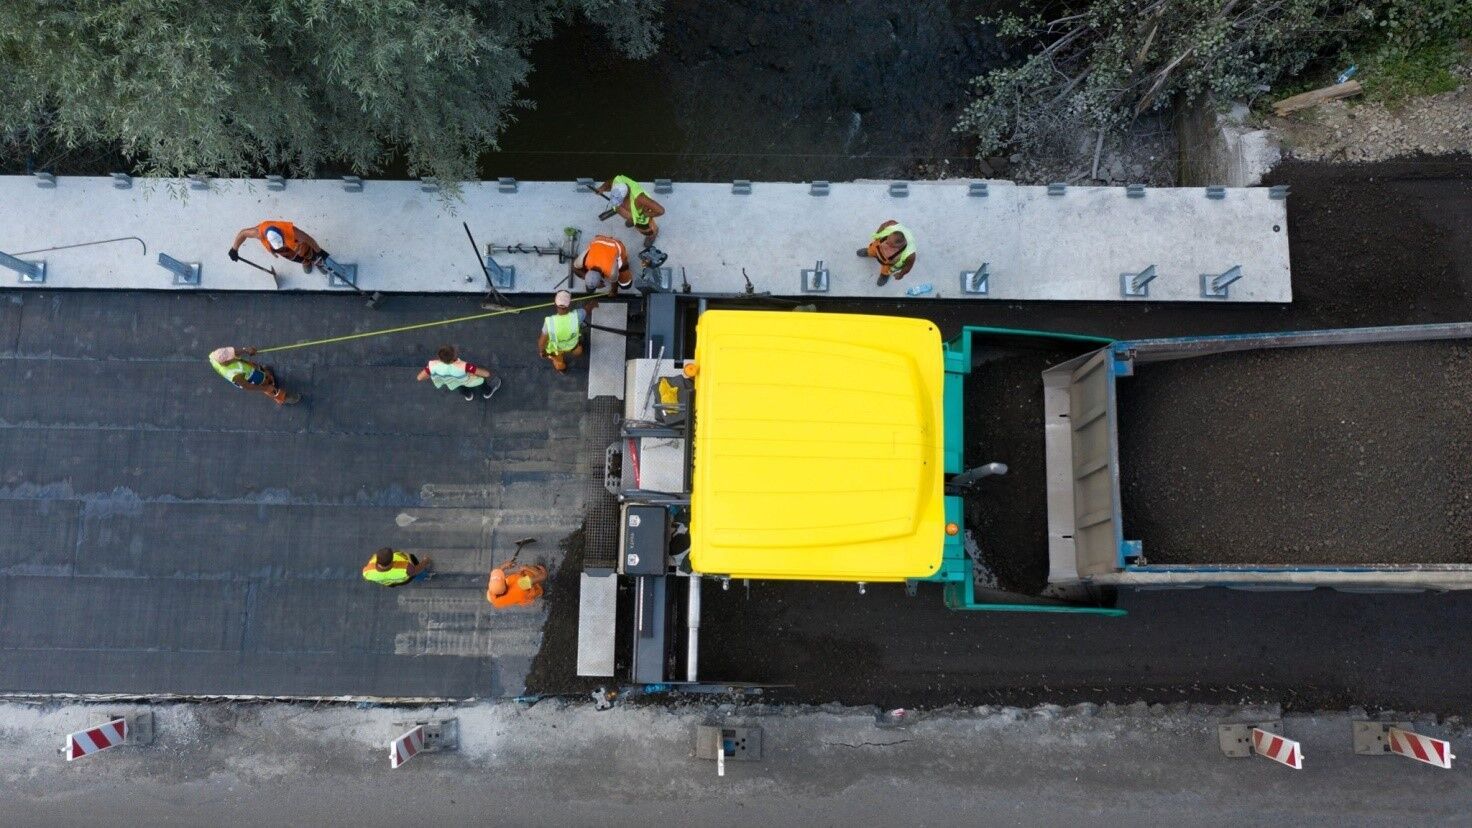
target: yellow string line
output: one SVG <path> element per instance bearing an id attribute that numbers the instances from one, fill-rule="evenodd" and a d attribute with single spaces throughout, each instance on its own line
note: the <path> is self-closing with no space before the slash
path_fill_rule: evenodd
<path id="1" fill-rule="evenodd" d="M 257 353 L 262 354 L 337 343 L 347 341 L 467 322 L 528 311 L 553 307 L 555 302 L 546 303 L 507 309 L 392 328 L 365 332 L 257 349 Z M 598 294 L 586 294 L 572 298 L 574 302 L 597 298 Z"/>

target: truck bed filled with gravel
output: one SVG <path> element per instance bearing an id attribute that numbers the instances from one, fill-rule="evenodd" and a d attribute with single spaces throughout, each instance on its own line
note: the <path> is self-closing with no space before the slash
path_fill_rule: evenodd
<path id="1" fill-rule="evenodd" d="M 1456 341 L 1304 347 L 1223 354 L 1136 365 L 1136 376 L 1118 380 L 1121 495 L 1126 538 L 1141 540 L 1147 564 L 1301 565 L 1472 564 L 1472 344 Z"/>

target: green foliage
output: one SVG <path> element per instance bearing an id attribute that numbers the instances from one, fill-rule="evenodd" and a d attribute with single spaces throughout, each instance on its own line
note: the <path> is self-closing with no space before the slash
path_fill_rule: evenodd
<path id="1" fill-rule="evenodd" d="M 956 128 L 977 136 L 981 154 L 993 154 L 1008 146 L 1035 151 L 1084 130 L 1118 131 L 1143 114 L 1205 97 L 1218 101 L 1251 98 L 1289 82 L 1313 60 L 1369 37 L 1382 46 L 1383 67 L 1418 88 L 1434 88 L 1442 79 L 1425 62 L 1444 53 L 1427 44 L 1445 43 L 1472 27 L 1472 0 L 1065 0 L 1022 0 L 1020 11 L 984 20 L 1030 51 L 1017 62 L 973 81 L 976 95 Z"/>
<path id="2" fill-rule="evenodd" d="M 69 147 L 113 143 L 145 173 L 174 176 L 204 171 L 220 177 L 275 171 L 308 176 L 322 163 L 339 163 L 366 174 L 401 152 L 411 174 L 433 176 L 448 182 L 474 179 L 476 157 L 494 144 L 530 68 L 523 53 L 530 43 L 550 35 L 554 24 L 580 13 L 603 26 L 616 46 L 632 57 L 646 56 L 656 49 L 658 4 L 636 0 L 104 0 L 35 0 L 0 3 L 0 140 L 24 147 L 53 141 Z"/>
<path id="3" fill-rule="evenodd" d="M 1394 105 L 1412 97 L 1449 91 L 1457 88 L 1459 81 L 1451 70 L 1460 61 L 1472 59 L 1472 55 L 1460 41 L 1472 37 L 1472 3 L 1467 0 L 1395 0 L 1386 4 L 1370 30 L 1348 50 L 1346 60 L 1355 61 L 1355 55 L 1365 55 L 1359 64 L 1367 98 Z"/>

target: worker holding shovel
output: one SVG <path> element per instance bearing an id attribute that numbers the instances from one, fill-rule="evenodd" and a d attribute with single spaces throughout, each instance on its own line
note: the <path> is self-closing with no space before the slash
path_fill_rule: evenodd
<path id="1" fill-rule="evenodd" d="M 519 555 L 524 546 L 534 542 L 536 538 L 524 538 L 515 542 L 516 549 L 511 559 L 491 570 L 486 595 L 488 602 L 496 609 L 532 605 L 543 593 L 543 584 L 548 574 L 546 567 L 541 565 L 526 565 L 516 566 Z"/>
<path id="2" fill-rule="evenodd" d="M 255 226 L 244 228 L 236 234 L 229 252 L 229 258 L 233 261 L 242 261 L 238 250 L 246 239 L 257 239 L 272 256 L 284 258 L 302 264 L 305 273 L 311 273 L 314 267 L 329 257 L 315 239 L 289 222 L 281 220 L 266 220 Z"/>

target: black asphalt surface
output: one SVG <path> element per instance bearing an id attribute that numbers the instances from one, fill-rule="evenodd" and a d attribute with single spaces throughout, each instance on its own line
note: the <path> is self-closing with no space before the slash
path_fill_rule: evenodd
<path id="1" fill-rule="evenodd" d="M 280 409 L 262 395 L 233 389 L 210 369 L 205 355 L 220 344 L 274 345 L 475 312 L 475 297 L 391 297 L 377 313 L 349 296 L 12 291 L 0 298 L 0 577 L 0 692 L 469 697 L 517 692 L 538 643 L 541 617 L 491 618 L 481 596 L 492 554 L 508 554 L 510 538 L 540 534 L 547 548 L 581 521 L 578 509 L 558 517 L 555 494 L 576 479 L 577 443 L 552 439 L 578 433 L 586 386 L 579 376 L 552 379 L 534 349 L 541 313 L 262 356 L 305 401 Z M 500 372 L 505 384 L 491 401 L 468 402 L 413 378 L 442 342 L 458 343 L 470 359 Z M 371 551 L 385 544 L 434 556 L 438 573 L 433 580 L 389 590 L 363 582 L 358 572 Z"/>

